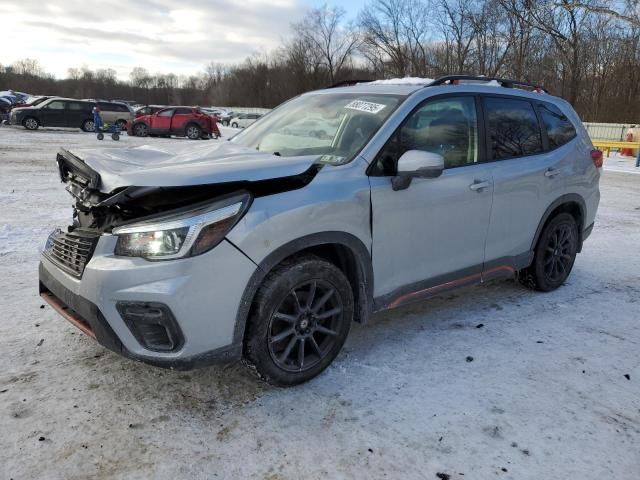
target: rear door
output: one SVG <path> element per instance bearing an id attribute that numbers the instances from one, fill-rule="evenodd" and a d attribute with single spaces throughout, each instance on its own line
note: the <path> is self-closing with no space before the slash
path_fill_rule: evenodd
<path id="1" fill-rule="evenodd" d="M 171 132 L 174 134 L 183 134 L 188 121 L 193 119 L 193 110 L 190 108 L 176 108 L 173 115 L 171 123 Z"/>
<path id="2" fill-rule="evenodd" d="M 41 108 L 42 112 L 42 122 L 45 127 L 69 127 L 67 119 L 67 102 L 62 100 L 55 100 Z"/>
<path id="3" fill-rule="evenodd" d="M 427 100 L 411 113 L 379 153 L 370 170 L 371 196 L 373 218 L 372 233 L 372 251 L 375 280 L 374 294 L 380 307 L 397 304 L 442 290 L 448 286 L 480 281 L 485 243 L 491 208 L 492 192 L 491 166 L 483 162 L 484 139 L 480 136 L 477 118 L 479 100 L 471 95 L 455 95 Z M 395 173 L 398 158 L 407 150 L 423 150 L 443 155 L 446 168 L 439 178 L 414 178 L 408 189 L 393 191 L 391 179 Z"/>
<path id="4" fill-rule="evenodd" d="M 151 116 L 150 127 L 151 133 L 160 134 L 169 134 L 171 130 L 171 124 L 174 111 L 173 107 L 159 111 L 157 114 Z"/>
<path id="5" fill-rule="evenodd" d="M 564 193 L 567 170 L 570 166 L 570 159 L 549 149 L 549 143 L 546 133 L 541 127 L 541 116 L 532 101 L 522 97 L 486 96 L 483 100 L 488 150 L 487 154 L 493 166 L 494 192 L 493 206 L 487 239 L 485 271 L 489 272 L 503 264 L 517 269 L 528 264 L 535 232 L 548 206 Z"/>

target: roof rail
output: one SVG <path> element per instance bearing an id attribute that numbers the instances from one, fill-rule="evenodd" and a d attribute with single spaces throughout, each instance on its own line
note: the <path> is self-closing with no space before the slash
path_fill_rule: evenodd
<path id="1" fill-rule="evenodd" d="M 366 83 L 374 81 L 370 79 L 362 79 L 358 80 L 354 79 L 355 80 L 345 80 L 334 84 L 327 87 L 324 87 L 327 89 L 352 86 L 356 85 L 360 83 Z"/>
<path id="2" fill-rule="evenodd" d="M 466 80 L 488 82 L 495 81 L 505 88 L 512 88 L 524 86 L 532 88 L 534 90 L 539 90 L 545 93 L 549 94 L 549 91 L 540 85 L 530 83 L 522 81 L 483 76 L 465 75 L 446 75 L 448 76 L 439 77 L 425 87 L 444 85 L 447 84 L 455 84 L 461 81 L 468 81 Z"/>

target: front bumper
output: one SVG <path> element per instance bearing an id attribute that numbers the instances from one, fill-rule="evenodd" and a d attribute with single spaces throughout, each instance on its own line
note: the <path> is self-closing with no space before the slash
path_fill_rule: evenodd
<path id="1" fill-rule="evenodd" d="M 186 370 L 214 363 L 239 359 L 242 349 L 242 343 L 235 333 L 235 324 L 243 292 L 257 266 L 225 240 L 211 251 L 197 257 L 176 260 L 152 262 L 139 258 L 126 258 L 113 256 L 115 237 L 107 235 L 100 238 L 93 256 L 86 266 L 81 279 L 75 278 L 61 270 L 44 256 L 41 260 L 39 271 L 41 296 L 64 317 L 108 349 L 130 358 L 161 367 Z M 166 305 L 171 312 L 180 331 L 181 341 L 176 351 L 161 352 L 148 349 L 137 335 L 136 328 L 122 318 L 117 306 L 127 302 L 145 302 Z"/>

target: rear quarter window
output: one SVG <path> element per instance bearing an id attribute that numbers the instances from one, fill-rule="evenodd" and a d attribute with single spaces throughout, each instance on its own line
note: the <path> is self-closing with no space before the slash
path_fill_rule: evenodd
<path id="1" fill-rule="evenodd" d="M 577 136 L 575 128 L 568 118 L 562 112 L 559 108 L 552 104 L 543 102 L 537 104 L 547 134 L 549 145 L 549 149 L 553 149 L 565 144 Z"/>
<path id="2" fill-rule="evenodd" d="M 492 97 L 485 97 L 484 102 L 488 133 L 491 159 L 499 160 L 536 154 L 543 151 L 541 132 L 537 117 L 533 106 L 529 101 L 510 98 Z"/>

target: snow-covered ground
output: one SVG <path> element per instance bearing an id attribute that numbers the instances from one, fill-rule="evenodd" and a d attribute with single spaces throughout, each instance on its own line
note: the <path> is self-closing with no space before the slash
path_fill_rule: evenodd
<path id="1" fill-rule="evenodd" d="M 214 478 L 305 479 L 489 479 L 638 480 L 640 472 L 640 175 L 604 171 L 601 184 L 602 200 L 595 228 L 566 285 L 552 294 L 535 293 L 508 281 L 462 291 L 376 316 L 365 326 L 355 325 L 337 362 L 316 380 L 293 389 L 277 389 L 258 382 L 239 365 L 219 366 L 191 372 L 173 372 L 135 363 L 111 353 L 74 328 L 42 302 L 37 293 L 38 246 L 53 225 L 69 222 L 71 200 L 58 180 L 54 160 L 58 147 L 98 143 L 92 135 L 67 131 L 27 131 L 0 126 L 0 479 L 33 479 L 131 478 L 136 479 Z M 105 139 L 103 147 L 116 148 L 145 143 L 171 144 L 188 140 L 124 138 L 118 143 Z"/>

